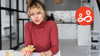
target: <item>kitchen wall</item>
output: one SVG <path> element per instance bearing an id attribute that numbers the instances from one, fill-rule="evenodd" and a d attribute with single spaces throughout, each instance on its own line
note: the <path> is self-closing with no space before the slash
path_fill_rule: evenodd
<path id="1" fill-rule="evenodd" d="M 75 14 L 77 10 L 77 9 L 81 7 L 81 0 L 62 0 L 62 3 L 60 4 L 56 4 L 55 5 L 54 0 L 44 0 L 44 5 L 45 3 L 46 7 L 47 15 L 51 16 L 51 14 L 53 14 L 56 22 L 60 21 L 58 20 L 61 19 L 66 22 L 71 22 L 69 21 L 76 22 L 75 18 Z M 43 0 L 42 0 L 42 1 L 43 1 Z"/>
<path id="2" fill-rule="evenodd" d="M 47 11 L 61 11 L 66 10 L 64 11 L 69 10 L 78 10 L 76 9 L 80 8 L 81 3 L 79 2 L 82 0 L 62 0 L 62 3 L 60 4 L 56 4 L 55 5 L 54 0 L 44 0 L 44 2 L 46 6 Z"/>
<path id="3" fill-rule="evenodd" d="M 44 3 L 44 0 L 39 0 L 43 3 Z"/>
<path id="4" fill-rule="evenodd" d="M 96 0 L 90 0 L 90 7 L 94 12 L 94 30 L 96 30 L 100 32 L 100 15 L 99 8 L 98 8 Z M 95 7 L 94 8 L 94 9 L 91 8 Z"/>
<path id="5" fill-rule="evenodd" d="M 75 15 L 76 11 L 75 10 L 73 11 L 69 11 L 65 10 L 67 11 L 47 11 L 47 15 L 50 16 L 52 15 L 50 14 L 53 14 L 56 22 L 59 22 L 59 19 L 61 19 L 66 22 L 71 22 L 69 21 L 76 22 Z"/>

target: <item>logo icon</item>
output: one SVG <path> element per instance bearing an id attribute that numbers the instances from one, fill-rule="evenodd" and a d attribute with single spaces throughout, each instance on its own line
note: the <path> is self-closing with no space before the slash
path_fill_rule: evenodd
<path id="1" fill-rule="evenodd" d="M 75 15 L 76 19 L 77 22 L 81 25 L 85 26 L 91 24 L 94 18 L 94 14 L 92 10 L 90 8 L 86 7 L 82 7 L 78 9 Z"/>

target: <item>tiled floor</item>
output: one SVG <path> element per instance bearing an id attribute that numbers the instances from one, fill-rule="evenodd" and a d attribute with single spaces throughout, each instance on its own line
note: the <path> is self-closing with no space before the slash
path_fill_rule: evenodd
<path id="1" fill-rule="evenodd" d="M 61 56 L 88 56 L 87 51 L 87 47 L 79 47 L 77 44 L 77 40 L 73 39 L 75 40 L 67 40 L 61 39 L 63 40 L 59 40 L 60 48 Z M 23 45 L 21 45 L 19 49 L 16 50 L 19 51 L 24 47 L 24 43 Z M 99 53 L 92 53 L 91 56 L 97 56 L 99 55 L 95 55 Z"/>

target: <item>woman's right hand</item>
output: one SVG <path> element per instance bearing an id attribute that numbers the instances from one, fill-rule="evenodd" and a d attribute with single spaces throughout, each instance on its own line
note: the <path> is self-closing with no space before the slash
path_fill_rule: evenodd
<path id="1" fill-rule="evenodd" d="M 22 54 L 22 56 L 31 56 L 32 54 L 32 52 L 30 51 L 24 51 Z"/>

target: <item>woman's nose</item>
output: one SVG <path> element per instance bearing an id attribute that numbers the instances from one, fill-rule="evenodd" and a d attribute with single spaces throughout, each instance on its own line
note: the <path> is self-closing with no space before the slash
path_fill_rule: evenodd
<path id="1" fill-rule="evenodd" d="M 36 15 L 35 13 L 35 19 L 39 18 L 38 17 L 37 13 Z"/>

